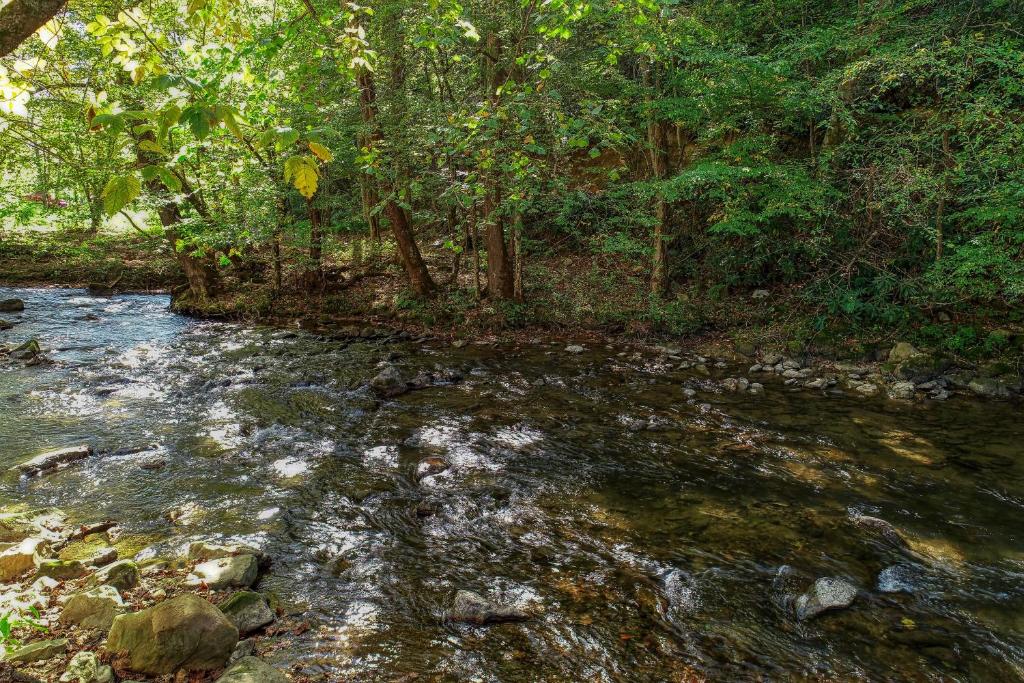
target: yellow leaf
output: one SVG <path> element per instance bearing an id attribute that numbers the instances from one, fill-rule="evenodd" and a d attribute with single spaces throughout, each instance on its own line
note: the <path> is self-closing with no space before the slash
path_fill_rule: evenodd
<path id="1" fill-rule="evenodd" d="M 309 142 L 308 144 L 310 151 L 325 163 L 331 162 L 334 158 L 332 152 L 327 147 L 315 142 Z"/>
<path id="2" fill-rule="evenodd" d="M 307 199 L 311 199 L 317 191 L 319 175 L 316 166 L 316 162 L 312 157 L 304 156 L 295 156 L 286 160 L 284 173 L 286 182 L 292 182 L 296 189 Z"/>

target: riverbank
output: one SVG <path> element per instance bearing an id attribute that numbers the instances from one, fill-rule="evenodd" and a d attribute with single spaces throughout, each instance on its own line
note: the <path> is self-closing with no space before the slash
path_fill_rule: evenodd
<path id="1" fill-rule="evenodd" d="M 906 381 L 925 386 L 926 392 L 947 388 L 969 391 L 974 380 L 978 396 L 1018 396 L 1024 386 L 1024 326 L 1008 312 L 1004 317 L 954 315 L 939 310 L 917 325 L 878 329 L 857 328 L 838 316 L 826 316 L 806 302 L 797 288 L 708 293 L 680 290 L 672 300 L 650 300 L 645 271 L 637 271 L 631 262 L 611 255 L 586 257 L 557 255 L 531 259 L 526 268 L 527 291 L 524 303 L 491 301 L 474 295 L 476 283 L 464 267 L 436 296 L 425 299 L 411 297 L 394 254 L 386 251 L 360 259 L 361 266 L 352 267 L 354 253 L 362 253 L 363 242 L 334 240 L 325 255 L 325 286 L 312 292 L 287 285 L 302 279 L 302 273 L 285 271 L 283 291 L 274 291 L 261 254 L 250 254 L 247 264 L 224 266 L 220 292 L 210 300 L 175 299 L 173 310 L 203 318 L 242 321 L 349 336 L 367 334 L 367 329 L 381 329 L 469 344 L 556 342 L 562 343 L 667 345 L 694 356 L 735 356 L 758 366 L 777 356 L 799 360 L 803 369 L 818 367 L 833 379 L 850 375 L 871 376 L 884 392 L 907 396 Z M 129 233 L 102 236 L 73 245 L 56 234 L 17 238 L 15 232 L 5 237 L 0 250 L 0 285 L 88 287 L 97 292 L 180 291 L 181 275 L 169 254 L 153 258 L 151 237 Z M 437 280 L 452 272 L 453 256 L 441 244 L 426 245 L 423 252 Z M 909 344 L 916 365 L 930 365 L 929 372 L 899 370 L 906 358 L 889 359 L 892 348 Z"/>

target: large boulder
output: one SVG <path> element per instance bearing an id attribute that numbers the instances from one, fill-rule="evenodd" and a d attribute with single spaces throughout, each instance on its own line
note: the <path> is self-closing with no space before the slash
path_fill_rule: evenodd
<path id="1" fill-rule="evenodd" d="M 797 598 L 795 605 L 796 617 L 802 621 L 812 618 L 826 611 L 845 608 L 850 606 L 856 597 L 858 592 L 856 587 L 841 579 L 829 577 L 818 578 L 807 592 Z"/>
<path id="2" fill-rule="evenodd" d="M 61 466 L 89 457 L 93 452 L 91 447 L 87 445 L 78 445 L 65 448 L 44 452 L 12 468 L 25 475 L 32 476 L 54 470 Z"/>
<path id="3" fill-rule="evenodd" d="M 45 559 L 38 562 L 36 576 L 39 577 L 47 577 L 61 581 L 70 580 L 86 576 L 90 570 L 84 563 L 78 560 Z"/>
<path id="4" fill-rule="evenodd" d="M 0 581 L 11 581 L 34 569 L 37 556 L 46 548 L 46 541 L 39 538 L 28 538 L 3 550 L 0 554 Z"/>
<path id="5" fill-rule="evenodd" d="M 888 352 L 888 361 L 895 363 L 901 363 L 915 357 L 922 355 L 921 352 L 912 345 L 906 342 L 899 342 Z"/>
<path id="6" fill-rule="evenodd" d="M 258 658 L 251 656 L 247 656 L 240 659 L 229 668 L 221 677 L 217 679 L 216 683 L 288 683 L 288 678 L 278 670 Z"/>
<path id="7" fill-rule="evenodd" d="M 245 588 L 254 584 L 258 576 L 258 561 L 253 555 L 246 554 L 214 559 L 196 565 L 186 581 L 191 585 L 205 585 L 212 590 L 220 590 L 233 587 Z"/>
<path id="8" fill-rule="evenodd" d="M 238 629 L 242 635 L 256 630 L 273 622 L 275 618 L 275 613 L 269 606 L 266 600 L 261 594 L 251 591 L 240 591 L 233 594 L 219 606 L 221 610 Z"/>
<path id="9" fill-rule="evenodd" d="M 208 670 L 220 668 L 227 662 L 238 640 L 238 630 L 215 606 L 197 595 L 185 594 L 136 613 L 116 616 L 105 644 L 108 651 L 124 657 L 125 664 L 132 670 L 156 676 L 169 674 L 179 670 Z"/>
<path id="10" fill-rule="evenodd" d="M 987 398 L 998 398 L 1002 399 L 1011 398 L 1013 391 L 1009 382 L 999 378 L 978 377 L 969 382 L 968 387 L 976 395 Z"/>
<path id="11" fill-rule="evenodd" d="M 95 653 L 86 651 L 80 651 L 71 659 L 65 672 L 59 679 L 61 683 L 114 683 L 115 679 L 113 669 L 108 665 L 103 664 Z"/>
<path id="12" fill-rule="evenodd" d="M 78 626 L 105 631 L 109 630 L 116 616 L 124 612 L 125 608 L 124 603 L 117 589 L 112 586 L 103 585 L 72 595 L 65 604 L 59 618 L 61 624 Z"/>

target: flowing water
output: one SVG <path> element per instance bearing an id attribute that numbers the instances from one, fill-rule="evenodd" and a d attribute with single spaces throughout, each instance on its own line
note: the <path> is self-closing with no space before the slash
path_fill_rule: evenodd
<path id="1" fill-rule="evenodd" d="M 598 348 L 573 357 L 555 347 L 454 349 L 410 342 L 389 344 L 181 318 L 169 312 L 165 296 L 92 297 L 80 290 L 0 290 L 0 297 L 21 296 L 28 305 L 0 343 L 38 337 L 54 364 L 0 366 L 0 470 L 49 448 L 91 442 L 98 455 L 55 474 L 32 480 L 3 479 L 0 503 L 62 506 L 80 521 L 110 517 L 158 548 L 213 535 L 258 542 L 274 559 L 260 585 L 312 628 L 283 638 L 269 658 L 315 680 L 417 680 L 544 681 L 835 680 L 1020 680 L 1024 675 L 1024 428 L 1019 405 L 962 401 L 913 405 L 801 392 L 770 383 L 763 397 L 705 392 L 696 403 L 683 400 L 681 384 L 699 379 L 651 355 Z M 460 588 L 536 611 L 531 622 L 480 627 L 445 622 L 444 611 Z M 464 381 L 378 402 L 365 385 L 389 357 L 408 375 L 438 366 L 462 372 Z M 787 602 L 819 576 L 841 576 L 861 588 L 852 608 L 796 622 Z M 884 518 L 907 539 L 906 549 L 852 522 L 859 514 Z M 446 459 L 451 469 L 417 483 L 416 464 L 429 455 Z M 139 464 L 157 456 L 167 460 L 163 470 L 143 471 Z M 173 525 L 164 514 L 173 508 L 184 515 Z"/>

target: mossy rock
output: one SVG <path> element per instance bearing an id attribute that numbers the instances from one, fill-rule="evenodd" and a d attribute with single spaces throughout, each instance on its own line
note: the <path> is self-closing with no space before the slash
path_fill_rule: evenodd
<path id="1" fill-rule="evenodd" d="M 47 559 L 40 562 L 38 566 L 36 576 L 39 577 L 47 577 L 62 581 L 80 578 L 89 574 L 89 569 L 82 561 L 78 560 Z"/>

